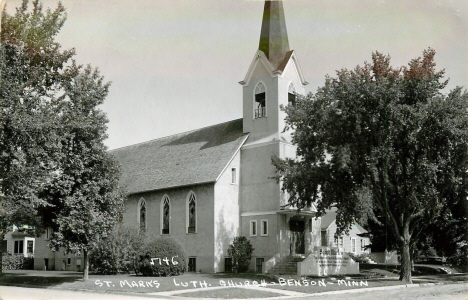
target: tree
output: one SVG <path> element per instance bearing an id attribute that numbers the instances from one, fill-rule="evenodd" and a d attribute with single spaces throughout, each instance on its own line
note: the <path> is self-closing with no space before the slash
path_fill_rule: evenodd
<path id="1" fill-rule="evenodd" d="M 73 60 L 74 50 L 60 51 L 60 45 L 53 40 L 65 22 L 66 16 L 65 9 L 60 3 L 54 11 L 44 11 L 38 0 L 33 2 L 32 10 L 28 12 L 28 1 L 24 0 L 13 16 L 8 15 L 5 9 L 2 14 L 2 50 L 1 54 L 2 80 L 0 90 L 2 98 L 1 114 L 0 145 L 2 150 L 0 171 L 1 189 L 4 196 L 2 203 L 2 226 L 10 223 L 36 225 L 38 230 L 42 227 L 49 226 L 55 230 L 50 244 L 55 248 L 64 247 L 69 251 L 83 252 L 85 264 L 84 279 L 88 276 L 88 252 L 98 237 L 107 235 L 121 215 L 123 197 L 118 188 L 119 173 L 116 161 L 107 153 L 104 144 L 107 120 L 105 114 L 98 109 L 107 95 L 109 87 L 97 70 L 89 66 L 84 68 Z"/>
<path id="2" fill-rule="evenodd" d="M 108 91 L 109 84 L 104 82 L 98 71 L 88 66 L 69 82 L 64 83 L 60 119 L 64 125 L 61 129 L 61 156 L 56 170 L 57 174 L 40 196 L 48 202 L 40 211 L 46 223 L 54 229 L 51 240 L 51 245 L 56 248 L 64 247 L 68 250 L 84 254 L 84 279 L 87 279 L 89 267 L 88 260 L 88 253 L 98 241 L 100 236 L 105 236 L 111 233 L 112 228 L 121 220 L 123 208 L 123 196 L 120 192 L 118 186 L 119 172 L 117 163 L 111 155 L 107 153 L 104 141 L 106 137 L 107 119 L 104 113 L 97 108 L 103 103 Z"/>
<path id="3" fill-rule="evenodd" d="M 74 54 L 74 50 L 61 51 L 59 44 L 54 41 L 54 37 L 63 25 L 66 17 L 63 6 L 59 4 L 56 10 L 43 12 L 42 7 L 36 0 L 33 4 L 33 12 L 27 12 L 27 1 L 23 1 L 22 7 L 17 8 L 15 16 L 8 15 L 3 9 L 1 21 L 1 47 L 0 60 L 1 68 L 0 95 L 1 99 L 0 122 L 0 185 L 2 198 L 2 239 L 6 228 L 10 223 L 36 225 L 39 220 L 36 216 L 36 208 L 46 203 L 39 196 L 39 192 L 55 175 L 56 162 L 60 151 L 60 137 L 55 129 L 59 126 L 56 116 L 58 102 L 57 91 L 63 82 L 69 80 L 74 74 L 65 71 L 66 65 Z"/>
<path id="4" fill-rule="evenodd" d="M 468 123 L 468 94 L 458 87 L 445 96 L 441 92 L 448 82 L 442 80 L 445 71 L 435 71 L 434 50 L 428 49 L 423 52 L 423 57 L 411 60 L 408 66 L 395 69 L 390 66 L 390 57 L 377 52 L 372 54 L 372 63 L 366 63 L 350 71 L 345 69 L 337 71 L 337 78 L 326 77 L 325 86 L 318 89 L 317 93 L 298 100 L 295 106 L 286 107 L 286 129 L 294 129 L 293 142 L 297 147 L 297 160 L 272 158 L 278 172 L 278 180 L 283 180 L 283 187 L 290 195 L 289 201 L 301 208 L 313 202 L 317 202 L 318 216 L 331 206 L 337 206 L 337 221 L 339 232 L 346 231 L 355 220 L 365 223 L 369 219 L 385 227 L 397 242 L 401 255 L 401 280 L 411 282 L 411 264 L 410 249 L 420 238 L 422 233 L 444 213 L 449 213 L 448 208 L 466 202 Z"/>
<path id="5" fill-rule="evenodd" d="M 249 240 L 245 236 L 241 236 L 235 238 L 232 244 L 228 247 L 228 252 L 232 259 L 233 268 L 236 273 L 242 273 L 247 271 L 249 266 L 252 254 L 254 249 Z"/>

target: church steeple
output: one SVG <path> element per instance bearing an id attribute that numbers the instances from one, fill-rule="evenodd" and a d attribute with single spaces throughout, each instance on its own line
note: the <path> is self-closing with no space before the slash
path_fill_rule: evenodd
<path id="1" fill-rule="evenodd" d="M 290 50 L 289 45 L 283 8 L 282 1 L 272 1 L 269 0 L 265 1 L 262 25 L 259 45 L 259 49 L 263 52 L 276 69 L 284 59 L 286 54 Z"/>

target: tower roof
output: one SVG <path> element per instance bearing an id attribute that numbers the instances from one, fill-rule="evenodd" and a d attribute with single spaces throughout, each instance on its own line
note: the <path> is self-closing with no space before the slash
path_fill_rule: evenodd
<path id="1" fill-rule="evenodd" d="M 260 39 L 259 46 L 259 50 L 263 51 L 270 62 L 277 68 L 285 58 L 286 53 L 290 50 L 289 45 L 284 14 L 283 5 L 282 1 L 272 1 L 269 0 L 265 1 L 263 18 Z"/>

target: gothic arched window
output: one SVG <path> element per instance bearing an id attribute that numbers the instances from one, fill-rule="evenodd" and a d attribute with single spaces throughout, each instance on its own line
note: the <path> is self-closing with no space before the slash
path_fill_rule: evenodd
<path id="1" fill-rule="evenodd" d="M 139 227 L 140 233 L 144 233 L 146 229 L 146 201 L 142 198 L 141 198 L 138 205 L 138 217 Z"/>
<path id="2" fill-rule="evenodd" d="M 288 105 L 290 105 L 295 106 L 296 102 L 296 91 L 293 83 L 291 82 L 288 88 Z"/>
<path id="3" fill-rule="evenodd" d="M 163 197 L 162 203 L 162 207 L 161 211 L 162 215 L 161 217 L 162 223 L 162 234 L 169 234 L 170 232 L 170 201 L 168 196 L 167 195 Z"/>
<path id="4" fill-rule="evenodd" d="M 196 204 L 196 198 L 194 193 L 190 191 L 187 201 L 187 233 L 196 233 L 196 221 L 197 217 Z"/>
<path id="5" fill-rule="evenodd" d="M 255 118 L 267 117 L 266 116 L 266 89 L 263 83 L 259 82 L 256 87 L 255 90 L 254 108 L 255 114 Z"/>

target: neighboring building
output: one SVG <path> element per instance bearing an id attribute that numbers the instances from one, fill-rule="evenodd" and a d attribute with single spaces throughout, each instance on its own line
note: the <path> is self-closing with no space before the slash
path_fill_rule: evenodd
<path id="1" fill-rule="evenodd" d="M 336 208 L 332 208 L 331 210 L 328 210 L 321 220 L 321 246 L 326 247 L 336 247 L 342 249 L 343 252 L 346 252 L 356 254 L 370 253 L 370 248 L 368 247 L 370 244 L 370 238 L 362 235 L 368 232 L 358 224 L 356 223 L 352 225 L 350 230 L 349 230 L 348 234 L 343 234 L 336 239 L 335 234 L 337 229 L 336 220 Z"/>
<path id="2" fill-rule="evenodd" d="M 34 235 L 29 232 L 27 227 L 22 228 L 18 228 L 14 226 L 12 231 L 10 231 L 6 234 L 2 243 L 2 253 L 8 253 L 14 255 L 22 255 L 26 257 L 30 257 L 34 256 L 35 246 L 35 240 Z"/>
<path id="3" fill-rule="evenodd" d="M 49 238 L 53 232 L 48 227 L 40 237 L 36 238 L 36 251 L 34 255 L 34 270 L 46 270 L 69 271 L 83 271 L 84 266 L 83 261 L 82 255 L 76 255 L 72 253 L 68 253 L 62 248 L 59 249 L 59 251 L 52 251 L 49 246 Z"/>

